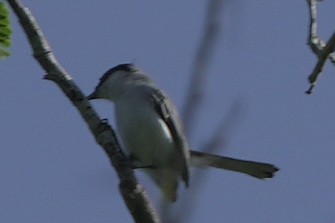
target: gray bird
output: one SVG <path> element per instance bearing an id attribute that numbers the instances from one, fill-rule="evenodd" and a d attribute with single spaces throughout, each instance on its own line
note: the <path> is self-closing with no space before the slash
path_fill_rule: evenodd
<path id="1" fill-rule="evenodd" d="M 260 179 L 272 177 L 278 168 L 271 164 L 241 160 L 194 151 L 190 151 L 183 129 L 181 120 L 174 105 L 164 92 L 158 88 L 154 82 L 142 71 L 137 68 L 132 64 L 121 64 L 107 71 L 102 77 L 94 92 L 87 97 L 89 100 L 96 99 L 106 99 L 114 102 L 116 122 L 119 137 L 126 154 L 130 157 L 135 166 L 140 167 L 148 167 L 144 169 L 159 187 L 166 199 L 171 202 L 175 201 L 177 197 L 178 184 L 181 179 L 187 187 L 189 183 L 189 169 L 190 165 L 201 167 L 210 166 L 244 173 Z"/>

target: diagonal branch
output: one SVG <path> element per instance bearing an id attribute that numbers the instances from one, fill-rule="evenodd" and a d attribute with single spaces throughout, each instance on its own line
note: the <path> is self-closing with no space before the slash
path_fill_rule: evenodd
<path id="1" fill-rule="evenodd" d="M 322 71 L 328 57 L 331 60 L 335 59 L 335 55 L 333 54 L 335 45 L 335 32 L 334 32 L 331 37 L 328 41 L 324 48 L 317 54 L 318 58 L 318 60 L 312 72 L 309 76 L 308 78 L 311 85 L 309 89 L 308 89 L 306 93 L 309 94 L 311 94 L 316 82 Z M 335 63 L 335 61 L 332 62 Z"/>
<path id="2" fill-rule="evenodd" d="M 51 48 L 34 18 L 28 8 L 23 7 L 19 0 L 7 0 L 7 1 L 17 16 L 21 25 L 25 32 L 32 48 L 34 56 L 41 66 L 46 72 L 45 79 L 54 81 L 77 109 L 84 120 L 95 137 L 97 143 L 101 145 L 108 156 L 111 162 L 118 174 L 120 180 L 119 187 L 120 191 L 127 206 L 133 217 L 136 222 L 143 222 L 158 223 L 160 221 L 150 202 L 144 189 L 137 181 L 133 173 L 132 165 L 127 165 L 127 158 L 122 152 L 112 129 L 109 124 L 101 120 L 77 85 L 75 83 L 72 78 L 58 62 L 51 50 Z"/>
<path id="3" fill-rule="evenodd" d="M 313 53 L 318 57 L 318 61 L 308 79 L 310 84 L 310 88 L 306 92 L 306 94 L 311 94 L 313 89 L 315 86 L 317 81 L 320 76 L 326 61 L 328 58 L 335 66 L 335 54 L 333 54 L 334 50 L 335 42 L 335 31 L 326 44 L 318 35 L 317 32 L 317 10 L 316 8 L 317 0 L 306 0 L 309 8 L 309 12 L 310 20 L 309 27 L 308 44 Z"/>

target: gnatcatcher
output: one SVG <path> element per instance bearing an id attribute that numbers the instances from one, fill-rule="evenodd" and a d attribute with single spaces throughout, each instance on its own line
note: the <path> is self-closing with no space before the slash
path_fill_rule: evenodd
<path id="1" fill-rule="evenodd" d="M 278 168 L 271 164 L 241 160 L 204 153 L 190 150 L 185 136 L 180 118 L 174 105 L 164 92 L 158 88 L 152 80 L 132 64 L 120 64 L 107 71 L 102 77 L 94 92 L 87 97 L 89 100 L 96 99 L 106 99 L 115 103 L 115 114 L 118 133 L 123 147 L 126 153 L 136 165 L 138 167 L 144 167 L 145 170 L 160 188 L 164 196 L 167 200 L 172 202 L 176 200 L 177 196 L 178 183 L 180 179 L 188 186 L 189 182 L 189 170 L 190 164 L 200 167 L 210 166 L 244 173 L 260 179 L 272 177 Z"/>

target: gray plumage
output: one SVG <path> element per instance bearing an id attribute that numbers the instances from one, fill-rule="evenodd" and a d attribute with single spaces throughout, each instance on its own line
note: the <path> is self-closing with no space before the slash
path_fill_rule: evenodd
<path id="1" fill-rule="evenodd" d="M 91 99 L 106 99 L 115 103 L 115 112 L 118 134 L 125 152 L 131 157 L 136 166 L 149 167 L 144 169 L 151 177 L 159 187 L 167 200 L 172 202 L 176 200 L 178 186 L 180 179 L 188 186 L 189 184 L 189 165 L 203 167 L 208 166 L 240 172 L 260 179 L 272 177 L 278 168 L 271 164 L 242 160 L 189 150 L 189 147 L 183 131 L 182 123 L 174 105 L 164 92 L 159 89 L 151 79 L 146 76 L 143 72 L 131 64 L 121 64 L 107 71 L 102 77 L 94 92 L 86 98 Z"/>

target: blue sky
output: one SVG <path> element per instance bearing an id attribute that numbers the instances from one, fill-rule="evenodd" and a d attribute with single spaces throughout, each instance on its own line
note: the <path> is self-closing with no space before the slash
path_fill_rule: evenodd
<path id="1" fill-rule="evenodd" d="M 219 39 L 208 73 L 209 77 L 205 85 L 206 90 L 205 101 L 196 122 L 193 135 L 189 140 L 194 150 L 201 146 L 210 137 L 235 101 L 241 106 L 237 118 L 225 133 L 229 140 L 226 147 L 216 153 L 233 157 L 273 163 L 282 169 L 272 180 L 262 181 L 240 174 L 212 169 L 205 169 L 205 177 L 192 183 L 201 185 L 201 190 L 191 195 L 197 198 L 187 222 L 228 222 L 233 223 L 248 222 L 263 223 L 334 222 L 335 193 L 335 143 L 334 66 L 328 64 L 313 94 L 308 96 L 303 93 L 309 87 L 306 80 L 315 63 L 315 58 L 306 45 L 308 14 L 305 1 L 242 1 L 231 1 L 224 12 Z M 1 62 L 0 151 L 0 211 L 0 221 L 13 223 L 24 222 L 133 222 L 118 192 L 118 180 L 102 149 L 97 145 L 78 113 L 53 83 L 42 79 L 44 73 L 32 57 L 30 49 L 21 29 L 13 18 L 13 45 L 11 49 L 12 56 Z M 40 1 L 24 0 L 23 3 L 31 9 L 48 39 L 56 56 L 86 94 L 92 91 L 103 73 L 111 67 L 120 63 L 134 62 L 144 70 L 167 92 L 181 109 L 183 103 L 194 56 L 201 37 L 206 6 L 205 1 L 192 2 L 184 1 L 79 1 Z M 325 1 L 319 4 L 319 33 L 326 40 L 334 30 L 334 1 Z M 107 118 L 113 123 L 113 106 L 107 102 L 94 102 L 94 106 L 103 118 Z M 146 177 L 139 173 L 139 177 L 153 200 L 157 200 L 157 190 Z M 193 192 L 182 190 L 181 198 Z"/>

